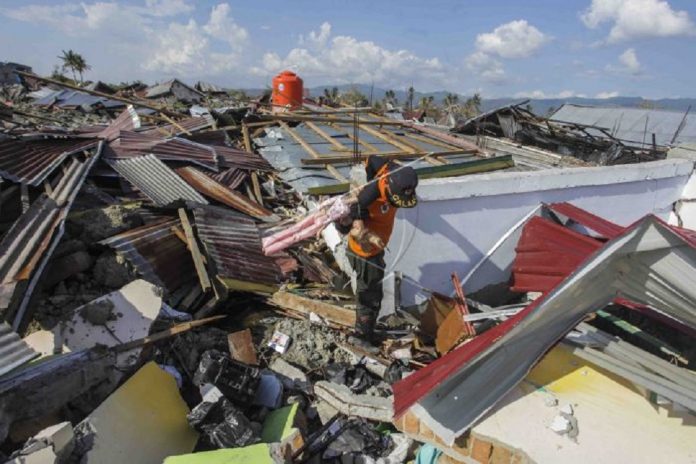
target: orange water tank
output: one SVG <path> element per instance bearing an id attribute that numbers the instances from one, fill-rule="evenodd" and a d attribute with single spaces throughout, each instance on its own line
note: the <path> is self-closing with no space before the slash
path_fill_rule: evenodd
<path id="1" fill-rule="evenodd" d="M 303 98 L 303 82 L 301 78 L 291 71 L 284 71 L 273 78 L 272 85 L 272 101 L 274 111 L 281 111 L 285 108 L 293 109 L 301 107 Z"/>

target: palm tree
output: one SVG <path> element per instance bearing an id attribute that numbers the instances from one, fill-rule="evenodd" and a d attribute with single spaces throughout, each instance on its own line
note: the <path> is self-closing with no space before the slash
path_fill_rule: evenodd
<path id="1" fill-rule="evenodd" d="M 415 90 L 413 86 L 412 85 L 408 88 L 408 92 L 409 110 L 412 111 L 413 111 L 413 103 L 415 95 Z"/>
<path id="2" fill-rule="evenodd" d="M 432 95 L 428 97 L 422 96 L 419 103 L 419 108 L 423 111 L 427 112 L 431 107 L 433 103 L 434 99 Z"/>
<path id="3" fill-rule="evenodd" d="M 448 110 L 453 109 L 459 106 L 459 96 L 456 94 L 449 93 L 444 97 L 443 102 L 444 107 Z"/>
<path id="4" fill-rule="evenodd" d="M 63 70 L 68 69 L 71 71 L 74 81 L 77 81 L 76 71 L 80 76 L 80 82 L 83 82 L 83 72 L 92 68 L 87 64 L 85 59 L 79 54 L 71 50 L 66 51 L 64 49 L 62 52 L 62 56 L 57 57 L 63 61 Z"/>
<path id="5" fill-rule="evenodd" d="M 464 105 L 464 112 L 466 117 L 468 118 L 476 116 L 481 113 L 481 105 L 482 101 L 481 97 L 479 93 L 475 93 L 473 96 L 467 99 Z"/>
<path id="6" fill-rule="evenodd" d="M 385 93 L 385 103 L 388 103 L 395 107 L 398 103 L 394 90 L 387 90 Z"/>
<path id="7" fill-rule="evenodd" d="M 337 87 L 334 87 L 330 90 L 327 88 L 324 89 L 324 94 L 325 98 L 329 101 L 329 104 L 334 104 L 338 101 L 339 97 L 339 91 Z"/>

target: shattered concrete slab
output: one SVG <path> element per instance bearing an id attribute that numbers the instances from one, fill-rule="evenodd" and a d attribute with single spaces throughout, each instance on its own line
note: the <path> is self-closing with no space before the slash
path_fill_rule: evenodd
<path id="1" fill-rule="evenodd" d="M 393 409 L 392 398 L 386 398 L 367 395 L 361 395 L 352 393 L 348 387 L 330 382 L 324 381 L 320 381 L 314 384 L 314 391 L 318 398 L 325 401 L 340 412 L 348 416 L 355 416 L 382 422 L 390 422 L 393 417 Z"/>
<path id="2" fill-rule="evenodd" d="M 51 426 L 43 430 L 29 440 L 19 452 L 14 454 L 8 462 L 12 464 L 58 464 L 64 462 L 69 457 L 73 450 L 74 444 L 74 435 L 73 428 L 70 422 L 64 422 Z"/>
<path id="3" fill-rule="evenodd" d="M 91 348 L 97 345 L 112 346 L 143 338 L 148 335 L 151 326 L 161 310 L 162 304 L 161 290 L 156 286 L 144 280 L 135 280 L 119 290 L 100 297 L 76 309 L 71 319 L 60 323 L 51 331 L 39 331 L 31 334 L 24 340 L 44 356 L 58 352 L 67 352 Z M 134 351 L 119 355 L 120 361 L 126 363 L 128 357 L 138 354 Z"/>

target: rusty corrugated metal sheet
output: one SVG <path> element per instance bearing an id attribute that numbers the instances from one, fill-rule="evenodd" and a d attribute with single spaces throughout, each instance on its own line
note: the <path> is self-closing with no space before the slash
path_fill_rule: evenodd
<path id="1" fill-rule="evenodd" d="M 162 136 L 163 131 L 172 135 L 181 135 L 186 133 L 180 129 L 182 128 L 189 132 L 193 132 L 208 128 L 213 127 L 214 123 L 214 118 L 210 115 L 205 115 L 200 117 L 192 117 L 176 121 L 179 127 L 169 124 L 152 128 L 141 132 L 140 133 L 151 135 Z"/>
<path id="2" fill-rule="evenodd" d="M 271 171 L 274 169 L 269 162 L 259 154 L 249 152 L 228 147 L 215 146 L 214 148 L 219 158 L 220 167 L 227 168 L 236 167 L 241 169 L 267 171 Z"/>
<path id="3" fill-rule="evenodd" d="M 48 139 L 29 140 L 23 139 L 5 140 L 0 143 L 0 176 L 10 181 L 25 183 L 34 186 L 40 185 L 46 178 L 56 168 L 70 155 L 94 148 L 98 145 L 99 141 L 95 139 L 61 139 L 52 138 Z"/>
<path id="4" fill-rule="evenodd" d="M 176 170 L 177 174 L 183 178 L 186 182 L 199 192 L 237 210 L 255 218 L 265 221 L 271 221 L 279 219 L 274 214 L 241 194 L 226 187 L 193 167 L 184 167 Z"/>
<path id="5" fill-rule="evenodd" d="M 176 219 L 167 219 L 133 229 L 102 240 L 98 243 L 111 247 L 118 254 L 128 261 L 144 279 L 152 283 L 165 288 L 171 293 L 183 285 L 196 279 L 194 264 L 186 245 L 174 232 L 175 227 L 180 229 L 180 221 Z"/>
<path id="6" fill-rule="evenodd" d="M 120 131 L 118 137 L 108 144 L 110 149 L 105 154 L 106 159 L 126 159 L 151 154 L 162 160 L 177 161 L 196 164 L 214 171 L 218 172 L 218 158 L 215 150 L 211 147 L 179 138 L 162 139 L 162 135 L 153 135 L 140 132 Z"/>
<path id="7" fill-rule="evenodd" d="M 119 135 L 120 131 L 132 131 L 141 127 L 141 123 L 140 118 L 132 105 L 128 105 L 128 107 L 107 127 L 98 133 L 98 137 L 105 139 L 107 141 L 115 140 Z"/>
<path id="8" fill-rule="evenodd" d="M 26 363 L 40 355 L 25 343 L 11 328 L 6 322 L 0 320 L 0 376 Z"/>
<path id="9" fill-rule="evenodd" d="M 83 161 L 74 158 L 54 189 L 49 195 L 43 194 L 32 204 L 27 212 L 20 216 L 0 242 L 0 312 L 5 320 L 13 319 L 12 329 L 17 330 L 24 325 L 29 315 L 26 312 L 30 298 L 42 274 L 44 269 L 64 232 L 64 221 L 87 175 L 99 157 L 104 142 L 99 142 L 97 149 Z"/>
<path id="10" fill-rule="evenodd" d="M 263 254 L 259 229 L 253 220 L 225 209 L 208 206 L 193 209 L 198 236 L 203 243 L 209 260 L 213 261 L 219 277 L 223 280 L 272 285 L 279 284 L 281 273 L 274 259 Z"/>
<path id="11" fill-rule="evenodd" d="M 163 207 L 179 200 L 186 200 L 207 205 L 207 201 L 171 169 L 153 155 L 147 155 L 135 158 L 115 160 L 110 160 L 109 163 L 115 170 L 136 187 L 156 204 Z"/>
<path id="12" fill-rule="evenodd" d="M 225 170 L 218 173 L 206 173 L 208 176 L 232 190 L 236 189 L 245 181 L 248 176 L 247 171 L 237 168 L 230 168 Z"/>

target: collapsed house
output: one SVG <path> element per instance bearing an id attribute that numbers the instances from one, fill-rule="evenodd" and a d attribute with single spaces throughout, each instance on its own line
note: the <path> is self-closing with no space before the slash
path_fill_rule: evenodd
<path id="1" fill-rule="evenodd" d="M 605 165 L 621 164 L 663 159 L 668 148 L 679 143 L 692 141 L 694 134 L 689 114 L 663 110 L 651 110 L 635 108 L 602 108 L 565 104 L 547 118 L 537 116 L 523 106 L 525 102 L 492 110 L 464 121 L 455 128 L 456 132 L 474 137 L 480 146 L 499 146 L 501 138 L 565 155 L 569 155 L 584 161 Z"/>
<path id="2" fill-rule="evenodd" d="M 113 103 L 97 89 L 50 90 L 72 93 L 37 95 L 32 106 L 12 102 L 4 114 L 0 147 L 0 197 L 3 216 L 0 232 L 0 346 L 0 454 L 10 462 L 196 462 L 461 462 L 688 462 L 693 459 L 696 376 L 694 372 L 696 219 L 691 208 L 695 193 L 694 162 L 682 129 L 669 156 L 659 131 L 652 146 L 628 143 L 633 136 L 605 129 L 606 121 L 543 121 L 516 105 L 482 115 L 449 133 L 412 120 L 401 120 L 359 109 L 298 105 L 274 112 L 259 103 L 232 102 L 212 85 L 200 84 L 212 111 L 187 106 L 203 100 L 200 92 L 174 79 L 149 96 L 115 92 Z M 380 328 L 385 339 L 377 353 L 352 345 L 347 336 L 356 320 L 341 236 L 333 225 L 348 191 L 364 182 L 363 160 L 374 154 L 414 167 L 420 178 L 417 208 L 399 211 L 387 254 Z M 81 118 L 89 110 L 96 121 L 85 124 Z M 232 114 L 212 107 L 234 107 Z"/>

